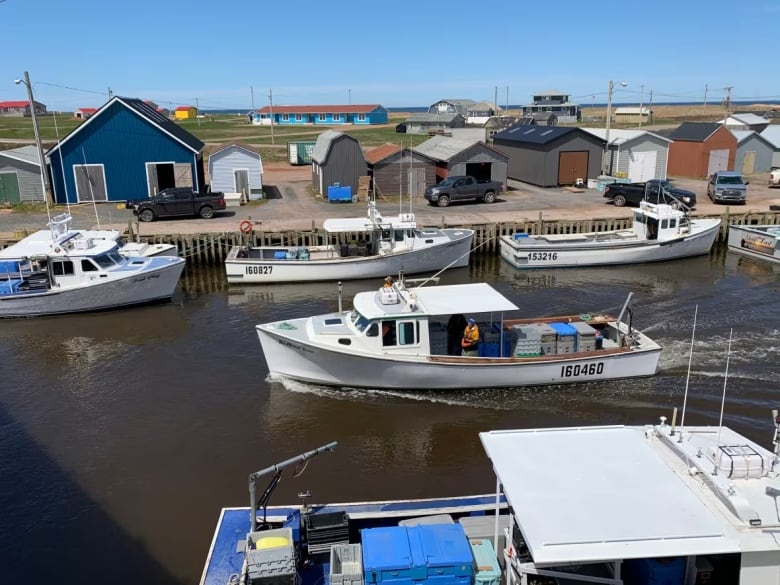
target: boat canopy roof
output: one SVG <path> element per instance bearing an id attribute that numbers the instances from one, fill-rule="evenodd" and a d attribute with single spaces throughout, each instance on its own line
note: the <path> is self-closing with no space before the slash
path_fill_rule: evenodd
<path id="1" fill-rule="evenodd" d="M 405 216 L 400 216 L 378 217 L 378 221 L 374 222 L 369 218 L 340 218 L 326 219 L 323 223 L 324 230 L 331 233 L 372 231 L 379 228 L 396 229 L 416 229 L 417 225 L 413 215 L 409 214 Z"/>
<path id="2" fill-rule="evenodd" d="M 457 285 L 424 286 L 410 289 L 400 288 L 397 303 L 389 303 L 383 302 L 382 290 L 358 293 L 354 298 L 353 307 L 368 319 L 375 319 L 387 316 L 400 316 L 405 314 L 428 315 L 432 316 L 441 315 L 488 313 L 518 310 L 517 306 L 486 282 Z"/>
<path id="3" fill-rule="evenodd" d="M 117 241 L 120 235 L 118 231 L 112 230 L 72 230 L 62 234 L 54 233 L 50 230 L 41 230 L 0 251 L 0 258 L 11 258 L 18 259 L 53 255 L 60 256 L 96 256 L 110 251 L 117 246 Z"/>
<path id="4" fill-rule="evenodd" d="M 536 565 L 595 562 L 615 559 L 648 558 L 739 552 L 751 548 L 755 550 L 778 550 L 778 544 L 763 538 L 768 524 L 778 525 L 774 502 L 763 493 L 767 479 L 733 479 L 727 468 L 719 474 L 713 474 L 713 466 L 698 450 L 720 452 L 711 443 L 720 436 L 716 427 L 686 427 L 685 444 L 677 447 L 679 433 L 669 436 L 669 425 L 654 429 L 666 428 L 666 438 L 651 427 L 626 427 L 622 426 L 495 431 L 480 433 L 480 439 L 499 480 Z M 744 500 L 753 503 L 750 493 L 755 491 L 756 506 L 765 525 L 755 528 L 751 545 L 747 546 L 743 533 L 756 525 L 742 520 L 720 503 L 707 481 L 716 482 L 722 477 L 725 494 L 731 494 L 735 483 L 745 482 L 745 492 L 738 485 L 733 505 L 738 508 Z M 749 443 L 747 439 L 724 427 L 722 446 Z M 766 458 L 773 454 L 752 443 L 749 448 L 761 453 Z M 751 471 L 770 466 L 750 463 Z M 686 465 L 685 449 L 692 450 L 687 459 L 692 467 Z"/>

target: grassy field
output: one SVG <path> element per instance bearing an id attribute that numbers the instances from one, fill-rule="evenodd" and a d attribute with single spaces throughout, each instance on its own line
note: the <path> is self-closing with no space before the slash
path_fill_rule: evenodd
<path id="1" fill-rule="evenodd" d="M 317 136 L 327 128 L 321 126 L 273 127 L 273 137 L 271 127 L 250 125 L 243 115 L 219 115 L 177 122 L 180 126 L 207 143 L 205 154 L 209 154 L 227 142 L 239 141 L 256 147 L 265 162 L 286 161 L 286 142 L 300 140 L 316 140 Z M 395 125 L 403 121 L 409 115 L 404 113 L 390 113 L 388 125 L 376 126 L 337 126 L 336 128 L 358 139 L 364 148 L 371 148 L 388 142 L 405 146 L 415 146 L 428 139 L 428 135 L 399 134 L 395 132 Z M 673 126 L 685 121 L 715 121 L 724 117 L 726 108 L 719 104 L 705 106 L 697 105 L 675 106 L 653 106 L 654 117 L 651 124 L 643 124 L 646 129 L 664 126 Z M 83 122 L 68 115 L 45 115 L 38 118 L 41 137 L 45 147 L 51 146 Z M 0 150 L 17 147 L 14 143 L 4 142 L 3 138 L 19 140 L 32 140 L 34 136 L 31 118 L 11 117 L 0 117 Z M 603 125 L 606 113 L 604 108 L 582 108 L 583 125 Z M 771 107 L 757 104 L 752 106 L 740 107 L 740 111 L 752 111 L 762 114 Z M 612 124 L 614 128 L 638 126 L 632 125 Z M 508 112 L 515 115 L 520 112 Z"/>

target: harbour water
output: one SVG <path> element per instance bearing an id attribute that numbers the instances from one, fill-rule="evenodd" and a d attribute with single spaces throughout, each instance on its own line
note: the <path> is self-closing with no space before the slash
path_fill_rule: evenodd
<path id="1" fill-rule="evenodd" d="M 469 268 L 446 273 L 443 282 L 488 281 L 514 300 L 526 316 L 619 310 L 629 291 L 634 291 L 633 323 L 663 345 L 660 373 L 653 378 L 539 388 L 442 392 L 434 394 L 323 388 L 269 380 L 253 325 L 265 321 L 338 309 L 335 283 L 229 288 L 220 270 L 189 269 L 172 304 L 99 314 L 0 322 L 0 510 L 0 582 L 154 584 L 197 584 L 221 506 L 248 506 L 247 474 L 332 440 L 340 442 L 336 452 L 317 458 L 301 477 L 284 476 L 271 503 L 296 502 L 298 492 L 312 490 L 312 501 L 366 500 L 492 492 L 495 482 L 476 435 L 481 430 L 546 426 L 652 423 L 682 403 L 688 372 L 694 312 L 698 310 L 686 418 L 689 424 L 717 424 L 725 387 L 724 423 L 770 448 L 773 425 L 768 411 L 776 405 L 780 367 L 780 268 L 721 252 L 712 256 L 643 266 L 518 272 L 494 257 L 476 257 Z M 344 283 L 345 308 L 354 293 L 379 282 Z"/>

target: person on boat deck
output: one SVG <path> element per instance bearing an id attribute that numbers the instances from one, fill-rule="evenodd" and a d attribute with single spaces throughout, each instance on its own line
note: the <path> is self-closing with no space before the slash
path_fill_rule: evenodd
<path id="1" fill-rule="evenodd" d="M 383 288 L 387 289 L 392 288 L 393 284 L 393 278 L 390 276 L 386 276 L 388 277 L 385 277 Z"/>
<path id="2" fill-rule="evenodd" d="M 479 330 L 475 320 L 472 318 L 468 318 L 467 325 L 464 331 L 461 343 L 462 351 L 462 355 L 465 356 L 476 357 L 478 354 Z"/>

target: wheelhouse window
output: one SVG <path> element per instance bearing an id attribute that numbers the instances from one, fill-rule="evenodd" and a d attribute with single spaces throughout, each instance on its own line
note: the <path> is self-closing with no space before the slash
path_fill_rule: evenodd
<path id="1" fill-rule="evenodd" d="M 102 268 L 109 268 L 113 266 L 114 262 L 108 254 L 101 254 L 103 255 L 95 256 L 94 261 Z"/>
<path id="2" fill-rule="evenodd" d="M 74 274 L 74 269 L 73 262 L 68 260 L 69 261 L 55 261 L 51 262 L 52 272 L 55 276 L 65 276 Z"/>
<path id="3" fill-rule="evenodd" d="M 363 333 L 368 327 L 371 323 L 368 319 L 355 310 L 354 310 L 349 314 L 349 319 L 358 332 Z"/>
<path id="4" fill-rule="evenodd" d="M 98 271 L 98 267 L 89 259 L 81 259 L 81 272 L 91 272 Z"/>

